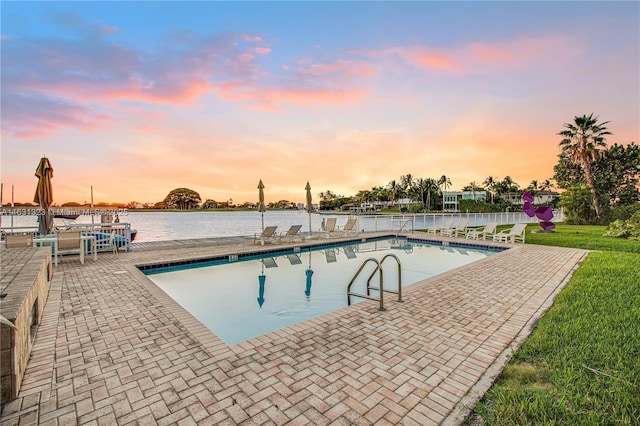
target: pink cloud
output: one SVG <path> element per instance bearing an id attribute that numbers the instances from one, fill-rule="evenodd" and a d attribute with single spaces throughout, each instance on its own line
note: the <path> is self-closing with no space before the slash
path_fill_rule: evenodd
<path id="1" fill-rule="evenodd" d="M 489 43 L 485 42 L 477 42 L 445 49 L 431 46 L 395 47 L 376 52 L 368 52 L 367 55 L 376 58 L 383 58 L 389 56 L 399 57 L 407 63 L 417 67 L 437 71 L 450 72 L 456 74 L 463 74 L 492 71 L 538 64 L 542 61 L 557 61 L 557 56 L 566 57 L 572 52 L 564 38 L 541 37 L 539 38 L 523 38 L 514 40 Z"/>

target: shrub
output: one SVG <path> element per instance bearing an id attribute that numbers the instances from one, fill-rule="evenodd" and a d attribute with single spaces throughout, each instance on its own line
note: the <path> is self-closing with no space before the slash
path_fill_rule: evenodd
<path id="1" fill-rule="evenodd" d="M 610 224 L 603 236 L 607 237 L 626 238 L 632 240 L 640 240 L 640 208 L 627 220 L 616 220 Z"/>

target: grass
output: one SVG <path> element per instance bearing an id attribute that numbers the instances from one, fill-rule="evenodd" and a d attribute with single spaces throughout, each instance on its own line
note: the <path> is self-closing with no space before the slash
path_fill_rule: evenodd
<path id="1" fill-rule="evenodd" d="M 640 267 L 640 242 L 602 237 L 605 227 L 559 225 L 555 233 L 527 234 L 527 243 L 585 248 L 599 251 L 590 253 L 555 300 L 553 306 L 539 322 L 534 332 L 514 355 L 492 388 L 475 407 L 465 424 L 506 425 L 640 425 Z"/>

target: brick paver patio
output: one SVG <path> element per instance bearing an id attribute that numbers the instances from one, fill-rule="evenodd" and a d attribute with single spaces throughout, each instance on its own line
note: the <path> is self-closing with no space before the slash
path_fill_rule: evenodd
<path id="1" fill-rule="evenodd" d="M 404 425 L 459 424 L 502 369 L 513 349 L 524 340 L 586 254 L 583 250 L 518 244 L 506 251 L 406 288 L 403 292 L 404 303 L 386 302 L 387 311 L 379 312 L 375 301 L 368 301 L 229 347 L 155 286 L 134 265 L 255 250 L 258 246 L 230 241 L 220 244 L 210 241 L 152 245 L 121 254 L 101 253 L 97 261 L 87 258 L 83 266 L 77 257 L 64 258 L 54 275 L 50 293 L 18 399 L 3 406 L 2 425 L 142 424 L 343 425 Z"/>

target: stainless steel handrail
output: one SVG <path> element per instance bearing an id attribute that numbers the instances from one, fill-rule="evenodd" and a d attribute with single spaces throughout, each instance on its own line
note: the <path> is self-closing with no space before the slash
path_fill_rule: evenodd
<path id="1" fill-rule="evenodd" d="M 387 258 L 393 258 L 396 260 L 398 267 L 398 290 L 396 291 L 380 289 L 371 286 L 370 282 L 374 275 L 376 271 L 375 269 L 367 281 L 367 294 L 370 295 L 370 289 L 379 290 L 380 293 L 385 292 L 399 295 L 398 296 L 398 302 L 403 302 L 402 297 L 402 291 L 401 264 L 399 258 L 395 254 L 389 253 L 382 258 L 379 262 L 378 267 L 380 269 L 381 279 L 383 274 L 382 265 Z"/>
<path id="2" fill-rule="evenodd" d="M 401 264 L 399 258 L 393 254 L 387 254 L 379 261 L 374 258 L 369 258 L 364 261 L 354 275 L 347 287 L 347 297 L 348 305 L 351 305 L 351 296 L 354 296 L 379 301 L 379 311 L 384 311 L 384 293 L 386 292 L 396 294 L 398 295 L 398 302 L 403 302 L 401 292 L 402 283 L 401 280 Z M 398 265 L 398 291 L 384 290 L 384 284 L 382 263 L 388 258 L 394 258 Z M 366 265 L 372 261 L 376 265 L 373 271 L 367 280 L 366 287 L 367 294 L 356 293 L 351 291 L 351 287 Z M 379 287 L 375 287 L 371 286 L 371 281 L 377 272 L 379 275 Z M 372 297 L 370 291 L 371 289 L 379 291 L 378 297 Z"/>

